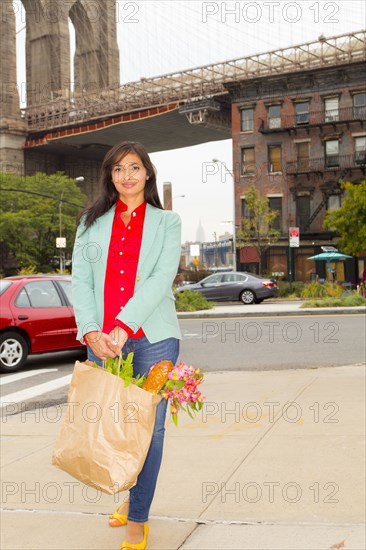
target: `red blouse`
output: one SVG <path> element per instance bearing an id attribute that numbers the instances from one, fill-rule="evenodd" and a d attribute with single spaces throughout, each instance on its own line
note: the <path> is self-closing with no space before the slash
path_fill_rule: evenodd
<path id="1" fill-rule="evenodd" d="M 113 328 L 117 325 L 123 328 L 128 334 L 130 338 L 138 338 L 145 335 L 141 327 L 134 333 L 132 329 L 120 321 L 115 318 L 133 295 L 134 290 L 141 245 L 146 207 L 146 200 L 132 212 L 129 224 L 126 226 L 121 218 L 121 213 L 126 211 L 128 207 L 123 201 L 119 199 L 116 205 L 107 261 L 104 291 L 104 315 L 103 332 L 109 334 Z"/>

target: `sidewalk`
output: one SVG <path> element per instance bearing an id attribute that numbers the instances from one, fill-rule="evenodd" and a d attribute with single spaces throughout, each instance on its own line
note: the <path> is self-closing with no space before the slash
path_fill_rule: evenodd
<path id="1" fill-rule="evenodd" d="M 178 312 L 178 318 L 183 319 L 202 318 L 211 317 L 222 318 L 226 317 L 279 316 L 284 315 L 288 316 L 305 315 L 319 315 L 352 314 L 358 314 L 366 312 L 365 306 L 349 307 L 333 307 L 311 308 L 301 308 L 302 301 L 285 301 L 266 300 L 260 304 L 245 305 L 240 303 L 227 302 L 229 303 L 222 302 L 209 310 L 203 310 L 192 312 Z"/>
<path id="2" fill-rule="evenodd" d="M 167 427 L 164 458 L 150 520 L 149 550 L 322 550 L 344 541 L 345 550 L 363 550 L 366 546 L 364 522 L 365 514 L 365 452 L 364 439 L 365 416 L 365 366 L 355 365 L 312 370 L 207 373 L 204 388 L 206 402 L 202 412 L 194 421 L 181 416 L 177 429 L 170 420 Z M 109 528 L 107 516 L 121 499 L 99 493 L 83 485 L 50 464 L 52 451 L 65 409 L 65 405 L 6 417 L 1 423 L 2 437 L 2 549 L 75 550 L 118 550 L 126 528 Z"/>

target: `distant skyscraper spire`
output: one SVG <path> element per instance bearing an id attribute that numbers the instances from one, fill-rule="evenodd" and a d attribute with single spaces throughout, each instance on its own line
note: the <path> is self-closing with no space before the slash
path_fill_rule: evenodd
<path id="1" fill-rule="evenodd" d="M 196 241 L 199 242 L 205 242 L 205 236 L 204 229 L 201 222 L 201 220 L 200 218 L 196 234 Z"/>

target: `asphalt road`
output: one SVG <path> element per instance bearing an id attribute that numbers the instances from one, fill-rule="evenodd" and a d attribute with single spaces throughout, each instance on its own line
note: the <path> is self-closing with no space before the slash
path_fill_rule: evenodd
<path id="1" fill-rule="evenodd" d="M 366 322 L 365 315 L 344 315 L 264 317 L 184 320 L 180 323 L 184 339 L 181 346 L 181 359 L 207 371 L 230 370 L 267 370 L 312 368 L 352 364 L 364 362 L 366 358 L 365 340 Z"/>
<path id="2" fill-rule="evenodd" d="M 366 322 L 364 314 L 345 315 L 264 317 L 180 320 L 183 337 L 181 344 L 180 359 L 206 371 L 237 370 L 268 370 L 313 368 L 361 363 L 365 362 L 366 356 L 365 342 Z M 65 352 L 31 356 L 22 370 L 14 374 L 1 375 L 1 393 L 5 414 L 15 414 L 23 410 L 36 409 L 52 404 L 58 404 L 66 402 L 69 380 L 76 359 L 83 360 L 85 352 L 81 350 L 76 352 Z"/>

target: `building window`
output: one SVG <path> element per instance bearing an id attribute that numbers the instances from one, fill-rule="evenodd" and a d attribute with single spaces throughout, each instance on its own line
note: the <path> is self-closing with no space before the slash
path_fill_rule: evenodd
<path id="1" fill-rule="evenodd" d="M 299 172 L 306 171 L 309 169 L 309 142 L 304 142 L 302 143 L 297 143 L 297 169 Z"/>
<path id="2" fill-rule="evenodd" d="M 282 234 L 282 197 L 269 197 L 269 208 L 277 212 L 277 216 L 274 220 L 272 226 L 275 229 L 281 232 Z"/>
<path id="3" fill-rule="evenodd" d="M 254 147 L 249 147 L 251 148 L 246 148 L 242 149 L 242 175 L 254 175 L 256 171 L 255 162 L 255 151 Z"/>
<path id="4" fill-rule="evenodd" d="M 325 142 L 325 159 L 326 167 L 335 167 L 339 166 L 339 141 L 337 140 L 329 140 Z"/>
<path id="5" fill-rule="evenodd" d="M 273 105 L 268 107 L 268 127 L 271 128 L 280 128 L 281 126 L 281 106 L 279 105 Z"/>
<path id="6" fill-rule="evenodd" d="M 250 108 L 251 109 L 242 109 L 241 112 L 241 130 L 242 132 L 246 132 L 253 131 L 253 127 L 254 109 Z"/>
<path id="7" fill-rule="evenodd" d="M 363 165 L 366 164 L 366 136 L 361 136 L 363 137 L 359 137 L 355 138 L 355 164 L 359 165 Z"/>
<path id="8" fill-rule="evenodd" d="M 305 101 L 307 102 L 296 103 L 295 107 L 296 109 L 296 123 L 297 125 L 308 124 L 309 122 L 309 101 Z"/>
<path id="9" fill-rule="evenodd" d="M 304 230 L 306 225 L 310 218 L 310 196 L 298 196 L 296 202 L 296 213 L 297 225 L 300 229 L 300 231 Z"/>
<path id="10" fill-rule="evenodd" d="M 241 198 L 241 218 L 253 218 L 254 216 L 254 212 L 248 208 L 247 202 L 246 202 L 245 198 Z"/>
<path id="11" fill-rule="evenodd" d="M 281 172 L 282 170 L 281 149 L 281 145 L 272 145 L 268 146 L 268 156 L 269 172 L 272 173 L 277 172 Z"/>
<path id="12" fill-rule="evenodd" d="M 327 210 L 338 210 L 342 205 L 342 196 L 339 194 L 335 194 L 337 195 L 332 195 L 328 196 L 327 201 Z"/>
<path id="13" fill-rule="evenodd" d="M 325 122 L 339 121 L 339 98 L 337 97 L 332 97 L 330 98 L 326 98 L 324 102 L 325 120 Z"/>
<path id="14" fill-rule="evenodd" d="M 361 92 L 363 93 L 357 93 L 353 95 L 353 112 L 354 118 L 359 118 L 364 119 L 366 114 L 366 92 Z"/>

